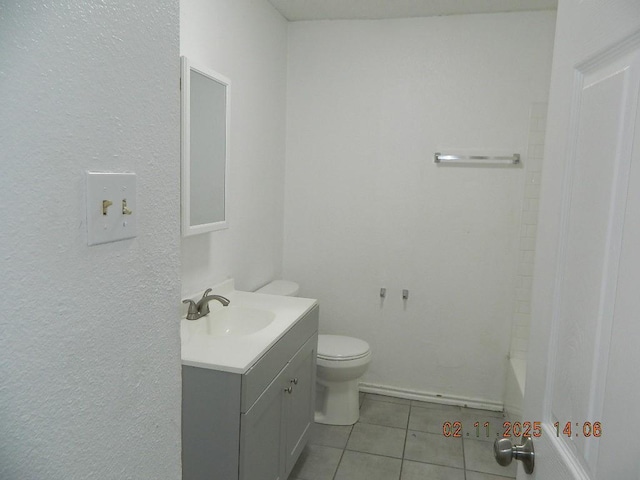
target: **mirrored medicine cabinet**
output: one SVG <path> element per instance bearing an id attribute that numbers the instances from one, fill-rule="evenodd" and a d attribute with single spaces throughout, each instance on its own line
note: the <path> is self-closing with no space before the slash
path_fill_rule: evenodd
<path id="1" fill-rule="evenodd" d="M 186 57 L 181 57 L 181 200 L 182 236 L 189 236 L 228 228 L 228 214 L 229 112 L 229 99 L 230 81 L 225 77 L 202 65 L 197 64 Z"/>

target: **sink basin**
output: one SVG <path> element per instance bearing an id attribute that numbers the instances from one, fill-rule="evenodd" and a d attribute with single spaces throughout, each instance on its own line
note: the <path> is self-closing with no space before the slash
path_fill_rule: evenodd
<path id="1" fill-rule="evenodd" d="M 242 336 L 251 334 L 259 331 L 271 324 L 275 318 L 275 314 L 271 311 L 254 308 L 230 305 L 212 312 L 198 321 L 197 329 L 199 333 L 215 337 L 221 337 Z"/>
<path id="2" fill-rule="evenodd" d="M 180 323 L 181 351 L 182 365 L 240 374 L 246 373 L 296 322 L 317 305 L 316 300 L 299 297 L 288 297 L 235 290 L 233 280 L 229 279 L 212 287 L 212 293 L 226 297 L 231 303 L 226 308 L 215 301 L 209 303 L 211 311 L 208 315 L 196 320 L 186 320 L 186 305 L 181 305 L 182 313 Z M 183 297 L 199 300 L 201 293 L 188 294 Z"/>

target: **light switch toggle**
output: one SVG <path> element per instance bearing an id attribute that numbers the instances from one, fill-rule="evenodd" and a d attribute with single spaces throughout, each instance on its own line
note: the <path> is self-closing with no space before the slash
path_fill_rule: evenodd
<path id="1" fill-rule="evenodd" d="M 86 210 L 87 244 L 91 246 L 137 237 L 137 219 L 139 215 L 137 204 L 136 174 L 127 172 L 118 173 L 110 172 L 96 172 L 86 171 Z"/>
<path id="2" fill-rule="evenodd" d="M 107 215 L 107 210 L 109 206 L 113 205 L 113 202 L 109 200 L 103 200 L 102 203 L 102 215 Z"/>
<path id="3" fill-rule="evenodd" d="M 122 214 L 125 215 L 130 215 L 133 213 L 132 210 L 127 207 L 127 201 L 128 200 L 124 199 L 122 201 Z"/>

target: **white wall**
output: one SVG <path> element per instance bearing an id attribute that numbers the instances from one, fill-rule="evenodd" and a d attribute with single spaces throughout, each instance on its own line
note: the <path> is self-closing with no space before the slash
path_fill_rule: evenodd
<path id="1" fill-rule="evenodd" d="M 374 361 L 362 381 L 403 392 L 476 400 L 497 407 L 502 403 L 504 376 L 509 347 L 524 181 L 522 168 L 473 168 L 437 167 L 433 162 L 433 153 L 445 148 L 477 151 L 506 150 L 526 154 L 530 104 L 547 99 L 555 12 L 539 12 L 375 21 L 296 22 L 289 25 L 284 277 L 301 282 L 302 294 L 321 300 L 321 331 L 359 336 L 371 343 Z M 380 303 L 379 287 L 387 287 L 388 298 Z M 411 290 L 406 304 L 401 299 L 402 288 Z"/>
<path id="2" fill-rule="evenodd" d="M 180 446 L 179 235 L 179 34 L 178 1 L 133 3 L 119 0 L 104 2 L 33 1 L 4 2 L 0 12 L 0 74 L 2 114 L 0 118 L 0 202 L 2 206 L 0 292 L 0 479 L 180 479 Z M 139 231 L 136 239 L 88 248 L 85 220 L 85 170 L 132 171 L 138 174 Z"/>
<path id="3" fill-rule="evenodd" d="M 188 0 L 180 2 L 181 54 L 203 64 L 229 78 L 232 83 L 230 94 L 231 116 L 230 122 L 229 229 L 182 239 L 182 287 L 184 294 L 190 294 L 231 277 L 235 278 L 238 289 L 253 290 L 282 273 L 285 142 L 285 118 L 287 21 L 265 0 Z"/>

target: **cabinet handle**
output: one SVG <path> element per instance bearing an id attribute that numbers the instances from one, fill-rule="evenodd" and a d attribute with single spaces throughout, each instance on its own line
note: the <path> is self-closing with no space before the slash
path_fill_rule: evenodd
<path id="1" fill-rule="evenodd" d="M 294 378 L 290 380 L 290 383 L 294 383 L 292 384 L 296 385 L 298 384 L 298 378 Z"/>
<path id="2" fill-rule="evenodd" d="M 291 386 L 284 388 L 284 391 L 290 394 L 292 393 L 292 386 Z"/>

